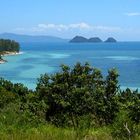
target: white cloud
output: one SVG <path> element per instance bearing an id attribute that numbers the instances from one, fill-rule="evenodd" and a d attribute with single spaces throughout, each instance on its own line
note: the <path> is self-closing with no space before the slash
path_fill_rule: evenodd
<path id="1" fill-rule="evenodd" d="M 45 24 L 43 23 L 39 24 L 36 26 L 29 28 L 17 28 L 13 30 L 17 32 L 18 32 L 22 31 L 21 32 L 39 33 L 43 33 L 58 32 L 81 32 L 79 33 L 86 32 L 111 32 L 109 33 L 116 32 L 120 32 L 121 30 L 121 28 L 119 27 L 110 26 L 96 25 L 91 25 L 87 23 L 83 22 L 79 23 L 67 24 L 59 24 L 49 23 Z"/>
<path id="2" fill-rule="evenodd" d="M 85 29 L 89 29 L 92 27 L 86 23 L 82 22 L 83 23 L 71 24 L 66 25 L 64 24 L 40 24 L 36 27 L 41 28 L 45 30 L 53 30 L 51 29 L 61 31 L 63 30 L 76 29 L 82 29 L 80 30 Z"/>
<path id="3" fill-rule="evenodd" d="M 133 12 L 129 13 L 125 13 L 124 15 L 129 16 L 140 16 L 140 12 Z"/>
<path id="4" fill-rule="evenodd" d="M 62 30 L 66 30 L 67 28 L 67 26 L 62 24 L 56 25 L 58 24 L 40 24 L 36 27 L 44 29 L 48 30 L 49 29 L 59 30 L 57 31 Z"/>
<path id="5" fill-rule="evenodd" d="M 82 22 L 83 23 L 72 24 L 68 25 L 68 28 L 73 29 L 77 28 L 80 29 L 91 29 L 92 27 L 92 26 L 86 23 Z"/>
<path id="6" fill-rule="evenodd" d="M 87 23 L 83 22 L 79 23 L 65 25 L 67 24 L 39 24 L 36 28 L 38 31 L 38 28 L 44 30 L 53 30 L 62 31 L 73 30 L 77 30 L 92 31 L 96 30 L 105 31 L 113 32 L 116 31 L 114 32 L 119 31 L 122 29 L 119 27 L 114 27 L 106 26 L 96 25 L 98 26 L 91 25 Z"/>

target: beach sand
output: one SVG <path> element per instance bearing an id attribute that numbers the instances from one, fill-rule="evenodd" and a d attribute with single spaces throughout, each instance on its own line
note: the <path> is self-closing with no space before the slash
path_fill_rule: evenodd
<path id="1" fill-rule="evenodd" d="M 1 56 L 5 56 L 18 55 L 23 53 L 21 52 L 13 52 L 5 51 L 5 53 L 4 51 L 2 55 L 1 53 Z M 6 60 L 2 59 L 0 59 L 0 64 L 3 64 L 7 62 Z"/>

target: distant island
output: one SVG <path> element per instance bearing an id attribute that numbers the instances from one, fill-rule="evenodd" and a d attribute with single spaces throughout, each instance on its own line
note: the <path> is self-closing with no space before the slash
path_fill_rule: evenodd
<path id="1" fill-rule="evenodd" d="M 114 42 L 113 43 L 117 42 L 117 40 L 111 37 L 109 37 L 105 42 L 110 43 Z"/>
<path id="2" fill-rule="evenodd" d="M 82 36 L 75 36 L 71 41 L 70 39 L 70 43 L 99 43 L 103 42 L 100 38 L 98 37 L 93 37 L 88 39 Z M 112 37 L 110 37 L 105 41 L 104 42 L 109 43 L 114 43 L 118 41 Z"/>
<path id="3" fill-rule="evenodd" d="M 88 42 L 90 42 L 93 43 L 91 42 L 97 43 L 104 42 L 98 37 L 93 37 L 89 39 L 88 38 Z"/>
<path id="4" fill-rule="evenodd" d="M 5 39 L 0 39 L 0 64 L 7 62 L 7 61 L 2 58 L 3 56 L 8 55 L 15 55 L 19 53 L 20 47 L 19 43 L 13 40 Z"/>
<path id="5" fill-rule="evenodd" d="M 15 40 L 20 43 L 37 43 L 41 42 L 46 43 L 59 43 L 68 42 L 68 41 L 71 43 L 101 43 L 103 42 L 114 43 L 118 41 L 116 40 L 112 37 L 110 37 L 105 41 L 104 41 L 98 37 L 92 37 L 88 39 L 82 36 L 75 36 L 72 40 L 71 38 L 70 42 L 69 39 L 64 39 L 57 37 L 53 36 L 41 35 L 24 35 L 20 34 L 8 33 L 2 33 L 1 35 L 0 33 L 0 38 L 7 40 L 9 39 L 11 40 Z"/>
<path id="6" fill-rule="evenodd" d="M 72 43 L 79 43 L 88 42 L 88 39 L 84 37 L 80 36 L 77 36 L 75 37 L 71 40 L 69 41 Z"/>

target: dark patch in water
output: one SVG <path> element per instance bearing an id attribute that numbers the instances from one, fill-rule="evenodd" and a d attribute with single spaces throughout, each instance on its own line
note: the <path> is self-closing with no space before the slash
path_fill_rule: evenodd
<path id="1" fill-rule="evenodd" d="M 23 62 L 35 62 L 40 60 L 40 58 L 26 58 L 21 60 Z"/>
<path id="2" fill-rule="evenodd" d="M 29 70 L 34 68 L 34 66 L 30 65 L 21 65 L 23 66 L 16 67 L 15 70 Z"/>
<path id="3" fill-rule="evenodd" d="M 25 63 L 36 64 L 42 64 L 48 62 L 46 60 L 48 59 L 40 58 L 24 58 L 26 59 L 22 59 L 21 62 L 21 63 Z"/>
<path id="4" fill-rule="evenodd" d="M 4 71 L 0 71 L 0 77 L 2 74 L 2 77 L 14 78 L 19 76 L 20 72 L 21 71 L 15 70 L 8 70 Z"/>

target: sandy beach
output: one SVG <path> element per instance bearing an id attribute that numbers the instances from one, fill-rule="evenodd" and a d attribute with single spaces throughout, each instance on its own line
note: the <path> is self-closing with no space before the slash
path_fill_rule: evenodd
<path id="1" fill-rule="evenodd" d="M 24 53 L 22 52 L 12 52 L 7 51 L 3 52 L 2 56 L 1 54 L 2 57 L 5 56 L 18 55 Z M 2 59 L 0 59 L 0 64 L 3 64 L 7 62 L 6 60 Z"/>
<path id="2" fill-rule="evenodd" d="M 5 60 L 0 60 L 0 64 L 2 64 L 6 62 Z"/>

